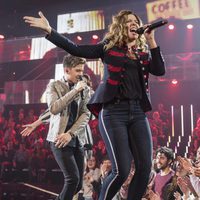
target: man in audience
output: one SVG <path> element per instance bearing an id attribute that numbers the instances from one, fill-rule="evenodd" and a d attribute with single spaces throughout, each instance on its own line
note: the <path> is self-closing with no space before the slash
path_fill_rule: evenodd
<path id="1" fill-rule="evenodd" d="M 174 154 L 172 150 L 172 149 L 166 147 L 162 147 L 156 150 L 156 165 L 158 170 L 159 168 L 160 172 L 157 173 L 154 181 L 153 190 L 154 193 L 159 195 L 161 200 L 163 199 L 164 200 L 163 195 L 164 190 L 166 185 L 170 183 L 171 182 L 174 175 L 174 172 L 171 167 L 174 159 Z"/>

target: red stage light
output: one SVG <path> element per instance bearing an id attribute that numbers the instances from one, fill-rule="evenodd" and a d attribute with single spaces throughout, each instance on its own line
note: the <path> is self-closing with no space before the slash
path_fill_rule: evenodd
<path id="1" fill-rule="evenodd" d="M 174 85 L 177 85 L 178 81 L 175 79 L 174 79 L 170 82 Z"/>
<path id="2" fill-rule="evenodd" d="M 77 36 L 77 40 L 81 41 L 82 39 L 82 37 L 81 36 Z"/>
<path id="3" fill-rule="evenodd" d="M 95 40 L 97 40 L 99 38 L 98 35 L 94 35 L 91 37 Z"/>
<path id="4" fill-rule="evenodd" d="M 175 28 L 173 24 L 171 24 L 168 26 L 169 30 L 173 30 Z"/>

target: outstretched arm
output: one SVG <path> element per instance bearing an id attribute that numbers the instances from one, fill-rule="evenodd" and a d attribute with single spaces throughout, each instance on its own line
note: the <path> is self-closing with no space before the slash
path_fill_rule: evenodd
<path id="1" fill-rule="evenodd" d="M 25 128 L 20 134 L 24 137 L 29 136 L 41 123 L 42 125 L 42 121 L 40 118 L 34 122 L 30 124 L 23 125 L 22 127 L 26 127 Z"/>
<path id="2" fill-rule="evenodd" d="M 46 110 L 41 114 L 37 120 L 30 124 L 23 125 L 22 127 L 26 127 L 25 128 L 20 134 L 24 137 L 29 136 L 37 127 L 43 123 L 47 122 L 49 120 L 50 116 L 50 113 L 48 108 L 47 110 Z"/>
<path id="3" fill-rule="evenodd" d="M 38 11 L 39 17 L 25 16 L 24 17 L 25 22 L 29 24 L 31 27 L 35 27 L 40 29 L 46 32 L 47 33 L 46 38 L 47 39 L 58 47 L 63 49 L 69 53 L 75 56 L 93 59 L 96 58 L 102 58 L 103 60 L 103 49 L 104 43 L 102 42 L 97 44 L 89 45 L 77 45 L 70 40 L 66 37 L 60 34 L 55 30 L 51 27 L 48 21 L 41 11 L 39 13 Z"/>
<path id="4" fill-rule="evenodd" d="M 47 33 L 48 34 L 50 34 L 52 29 L 48 21 L 41 11 L 39 11 L 38 14 L 40 17 L 38 18 L 30 16 L 24 16 L 24 18 L 23 18 L 27 24 L 28 23 L 31 27 L 35 27 L 41 29 Z"/>

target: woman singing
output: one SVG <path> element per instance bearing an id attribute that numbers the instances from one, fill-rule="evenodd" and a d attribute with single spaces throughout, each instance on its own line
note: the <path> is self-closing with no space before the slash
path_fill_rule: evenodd
<path id="1" fill-rule="evenodd" d="M 127 200 L 140 200 L 145 192 L 148 183 L 149 175 L 151 171 L 152 157 L 152 144 L 151 133 L 148 121 L 144 112 L 151 110 L 151 104 L 149 98 L 149 90 L 148 81 L 149 73 L 160 76 L 165 74 L 165 67 L 163 59 L 161 55 L 160 49 L 157 45 L 154 36 L 154 30 L 150 31 L 147 24 L 144 34 L 138 35 L 135 31 L 142 26 L 141 20 L 133 11 L 123 10 L 113 17 L 113 20 L 103 41 L 95 45 L 77 45 L 65 37 L 56 32 L 49 24 L 47 20 L 41 12 L 39 12 L 39 18 L 27 16 L 24 17 L 26 23 L 28 23 L 32 26 L 44 30 L 47 34 L 46 38 L 57 46 L 63 49 L 72 55 L 91 59 L 100 58 L 104 64 L 104 75 L 102 81 L 89 102 L 88 107 L 91 112 L 99 118 L 99 128 L 107 149 L 108 155 L 112 163 L 112 171 L 103 183 L 100 195 L 99 200 L 111 200 L 119 190 L 122 185 L 127 178 L 130 172 L 132 159 L 134 159 L 135 167 L 135 173 L 129 187 L 128 196 Z"/>

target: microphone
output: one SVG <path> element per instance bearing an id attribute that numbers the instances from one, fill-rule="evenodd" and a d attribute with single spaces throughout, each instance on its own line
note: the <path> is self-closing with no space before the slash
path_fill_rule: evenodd
<path id="1" fill-rule="evenodd" d="M 148 26 L 144 28 L 145 27 L 141 27 L 134 31 L 138 34 L 143 34 L 146 29 L 148 29 L 147 33 L 148 32 L 152 32 L 150 31 L 152 30 L 159 27 L 164 25 L 168 23 L 168 21 L 166 20 L 163 20 L 156 22 L 152 24 L 151 24 Z"/>
<path id="2" fill-rule="evenodd" d="M 83 90 L 80 92 L 81 97 L 82 101 L 84 99 Z M 81 81 L 83 81 L 83 78 L 80 74 L 79 79 Z"/>

